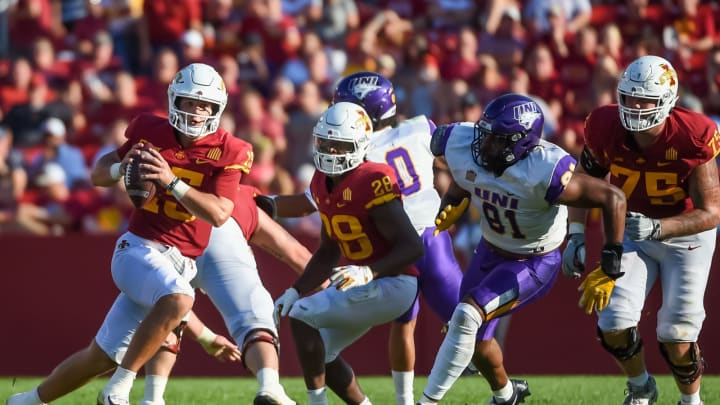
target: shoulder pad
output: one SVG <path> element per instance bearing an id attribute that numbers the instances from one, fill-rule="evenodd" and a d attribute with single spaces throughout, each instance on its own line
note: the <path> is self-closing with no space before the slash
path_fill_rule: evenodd
<path id="1" fill-rule="evenodd" d="M 433 155 L 437 157 L 445 155 L 445 148 L 452 129 L 453 125 L 440 125 L 433 131 L 430 146 L 431 151 Z"/>

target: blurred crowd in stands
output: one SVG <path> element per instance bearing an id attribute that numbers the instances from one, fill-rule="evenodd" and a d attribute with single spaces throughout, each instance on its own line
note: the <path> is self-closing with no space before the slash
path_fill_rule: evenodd
<path id="1" fill-rule="evenodd" d="M 678 71 L 681 89 L 680 105 L 720 118 L 720 5 L 715 1 L 681 0 L 199 0 L 0 0 L 0 232 L 21 232 L 39 235 L 61 235 L 69 232 L 114 233 L 121 231 L 132 208 L 121 185 L 103 190 L 89 185 L 88 172 L 95 159 L 122 143 L 127 123 L 140 112 L 167 115 L 167 86 L 181 66 L 198 61 L 213 65 L 222 74 L 230 95 L 221 126 L 255 145 L 255 164 L 246 180 L 268 194 L 302 193 L 314 171 L 311 158 L 312 127 L 330 101 L 335 82 L 344 75 L 360 70 L 378 71 L 394 82 L 400 118 L 424 114 L 440 124 L 458 120 L 477 121 L 487 101 L 507 91 L 530 94 L 546 109 L 545 137 L 577 156 L 583 148 L 582 120 L 595 106 L 615 102 L 615 84 L 626 63 L 643 54 L 657 54 L 670 60 Z M 318 219 L 311 217 L 287 222 L 292 229 L 317 234 Z M 455 239 L 459 244 L 476 242 L 475 227 L 469 227 Z"/>

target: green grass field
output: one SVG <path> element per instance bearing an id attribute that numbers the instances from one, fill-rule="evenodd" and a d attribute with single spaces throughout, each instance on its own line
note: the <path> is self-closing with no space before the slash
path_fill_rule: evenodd
<path id="1" fill-rule="evenodd" d="M 516 376 L 528 379 L 532 395 L 527 399 L 526 404 L 581 405 L 620 405 L 624 397 L 624 378 L 619 376 L 532 376 Z M 214 405 L 231 404 L 238 405 L 251 404 L 256 390 L 256 383 L 254 379 L 246 378 L 171 378 L 165 397 L 167 405 L 184 404 L 210 404 Z M 478 376 L 467 376 L 461 378 L 453 387 L 442 403 L 458 405 L 473 404 L 487 404 L 491 394 L 483 378 Z M 359 380 L 361 385 L 375 405 L 394 405 L 394 398 L 392 380 L 388 377 L 371 377 L 361 376 Z M 103 386 L 106 380 L 102 378 L 53 403 L 59 405 L 94 405 L 97 393 Z M 12 393 L 29 389 L 39 382 L 39 378 L 0 378 L 0 404 Z M 676 405 L 680 397 L 670 375 L 655 376 L 661 393 L 657 405 Z M 705 376 L 702 388 L 702 397 L 707 405 L 720 404 L 720 376 Z M 282 381 L 288 393 L 300 403 L 306 403 L 303 382 L 298 378 L 283 378 Z M 132 397 L 133 404 L 141 399 L 143 386 L 141 378 L 135 384 Z M 419 396 L 426 381 L 425 377 L 418 377 L 415 382 L 415 397 Z M 330 395 L 330 404 L 339 404 L 337 397 Z"/>

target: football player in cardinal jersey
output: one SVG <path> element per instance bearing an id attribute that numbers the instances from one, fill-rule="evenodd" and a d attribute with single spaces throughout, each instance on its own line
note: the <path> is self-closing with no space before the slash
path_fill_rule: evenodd
<path id="1" fill-rule="evenodd" d="M 112 257 L 111 270 L 114 282 L 121 292 L 89 347 L 67 359 L 34 392 L 40 401 L 49 402 L 73 390 L 98 374 L 89 374 L 87 370 L 75 373 L 73 367 L 85 367 L 85 360 L 91 359 L 99 366 L 120 364 L 103 391 L 104 404 L 128 404 L 130 391 L 137 372 L 158 350 L 172 331 L 183 329 L 178 327 L 189 314 L 194 300 L 194 291 L 190 283 L 196 272 L 194 258 L 202 253 L 208 242 L 212 226 L 220 226 L 231 216 L 241 174 L 250 170 L 253 156 L 251 146 L 219 127 L 220 117 L 227 103 L 227 92 L 221 77 L 212 67 L 202 64 L 191 64 L 179 71 L 168 88 L 169 118 L 142 114 L 133 120 L 126 131 L 127 142 L 115 151 L 108 153 L 99 160 L 92 172 L 93 183 L 98 186 L 110 186 L 123 177 L 125 168 L 131 159 L 140 159 L 142 150 L 149 142 L 153 147 L 142 156 L 145 179 L 154 181 L 161 190 L 144 206 L 133 211 L 128 231 L 119 237 Z M 73 380 L 63 379 L 69 375 Z"/>
<path id="2" fill-rule="evenodd" d="M 404 121 L 396 125 L 396 105 L 393 85 L 386 77 L 374 72 L 357 72 L 339 81 L 334 94 L 333 102 L 351 102 L 362 106 L 368 113 L 373 123 L 374 131 L 368 147 L 367 161 L 389 164 L 394 170 L 403 198 L 404 209 L 424 243 L 425 255 L 416 262 L 420 275 L 418 279 L 421 293 L 434 312 L 445 322 L 449 321 L 457 302 L 462 273 L 454 255 L 451 238 L 448 232 L 435 232 L 435 216 L 440 204 L 440 198 L 433 184 L 434 174 L 432 168 L 434 157 L 430 150 L 430 139 L 436 125 L 425 116 L 418 116 Z M 389 342 L 389 352 L 397 405 L 413 405 L 413 387 L 415 358 L 414 331 L 420 302 L 416 299 L 413 308 L 392 323 Z M 279 216 L 301 216 L 317 210 L 315 203 L 304 194 L 290 196 L 275 196 L 274 201 Z"/>
<path id="3" fill-rule="evenodd" d="M 310 185 L 310 195 L 318 208 L 323 224 L 319 246 L 302 275 L 275 303 L 276 316 L 288 315 L 308 394 L 308 405 L 327 404 L 326 384 L 346 403 L 369 404 L 370 400 L 362 392 L 349 365 L 340 356 L 340 352 L 374 326 L 394 320 L 410 309 L 417 295 L 417 269 L 413 263 L 423 254 L 423 244 L 403 208 L 400 187 L 393 170 L 389 165 L 366 161 L 365 157 L 372 135 L 372 124 L 367 112 L 355 103 L 337 102 L 325 111 L 313 130 L 315 174 Z M 329 276 L 331 283 L 328 288 L 304 297 L 322 284 Z"/>
<path id="4" fill-rule="evenodd" d="M 458 219 L 471 200 L 481 213 L 482 238 L 463 277 L 460 290 L 460 302 L 455 309 L 419 404 L 433 404 L 440 401 L 472 359 L 493 391 L 492 404 L 517 404 L 530 394 L 526 380 L 510 380 L 502 362 L 502 351 L 491 333 L 499 319 L 537 300 L 550 290 L 560 269 L 561 260 L 559 248 L 565 237 L 568 204 L 586 207 L 602 207 L 606 234 L 602 265 L 595 272 L 612 277 L 619 277 L 619 262 L 625 215 L 625 198 L 620 190 L 600 180 L 584 175 L 572 175 L 576 160 L 560 147 L 540 139 L 544 118 L 538 104 L 530 98 L 519 94 L 506 94 L 495 99 L 487 105 L 481 119 L 477 123 L 464 122 L 438 127 L 431 140 L 431 150 L 435 156 L 444 156 L 453 180 L 442 200 L 441 209 L 436 218 L 438 229 L 446 229 Z M 590 296 L 585 298 L 594 305 L 601 297 Z"/>
<path id="5" fill-rule="evenodd" d="M 221 314 L 229 331 L 242 349 L 242 361 L 246 368 L 255 375 L 260 386 L 253 405 L 295 405 L 294 401 L 287 396 L 279 381 L 278 336 L 273 317 L 273 299 L 263 285 L 258 273 L 257 265 L 248 242 L 267 251 L 288 265 L 298 273 L 302 273 L 311 256 L 309 251 L 263 211 L 258 209 L 253 199 L 257 191 L 252 187 L 240 185 L 231 220 L 219 227 L 213 227 L 208 246 L 204 252 L 197 260 L 198 273 L 192 284 L 206 293 Z M 165 383 L 176 358 L 175 352 L 161 351 L 146 365 L 145 395 L 140 405 L 155 405 L 162 404 Z M 218 349 L 214 346 L 207 346 L 216 336 L 208 329 L 202 329 L 199 340 L 211 354 Z"/>
<path id="6" fill-rule="evenodd" d="M 600 178 L 609 177 L 609 181 L 623 190 L 629 204 L 621 268 L 626 274 L 616 282 L 607 308 L 598 313 L 598 328 L 601 344 L 617 361 L 628 378 L 625 404 L 647 405 L 656 402 L 658 392 L 654 378 L 648 374 L 644 360 L 643 345 L 638 329 L 645 298 L 658 280 L 662 288 L 662 305 L 657 315 L 657 338 L 660 350 L 674 376 L 681 395 L 680 405 L 701 404 L 699 393 L 704 361 L 697 341 L 705 315 L 703 300 L 716 241 L 716 228 L 720 220 L 720 188 L 715 158 L 720 150 L 720 135 L 715 124 L 703 115 L 675 106 L 678 96 L 678 77 L 671 64 L 663 58 L 650 55 L 637 58 L 624 71 L 617 88 L 618 103 L 597 108 L 587 118 L 585 128 L 586 144 L 576 171 Z M 563 258 L 563 269 L 566 274 L 577 277 L 583 271 L 585 210 L 573 208 L 570 212 L 570 237 Z"/>

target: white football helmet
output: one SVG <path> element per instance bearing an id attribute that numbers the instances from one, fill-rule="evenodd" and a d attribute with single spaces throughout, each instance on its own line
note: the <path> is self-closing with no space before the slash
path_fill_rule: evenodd
<path id="1" fill-rule="evenodd" d="M 678 99 L 678 77 L 676 71 L 668 61 L 658 56 L 648 55 L 639 58 L 632 62 L 625 70 L 618 84 L 617 91 L 620 119 L 623 126 L 629 131 L 645 131 L 661 124 L 667 118 Z M 629 106 L 625 99 L 629 96 L 654 100 L 656 104 L 654 108 L 640 109 Z"/>
<path id="2" fill-rule="evenodd" d="M 208 65 L 200 63 L 194 63 L 185 67 L 178 72 L 168 87 L 169 119 L 171 126 L 190 138 L 199 138 L 215 132 L 219 126 L 221 116 L 227 103 L 227 91 L 222 78 L 215 69 Z M 206 117 L 203 125 L 197 126 L 189 125 L 190 120 L 198 115 L 181 111 L 178 107 L 180 97 L 210 102 L 218 107 L 213 109 L 213 114 Z"/>
<path id="3" fill-rule="evenodd" d="M 370 142 L 370 138 L 373 132 L 372 122 L 367 112 L 361 107 L 356 104 L 348 102 L 338 102 L 329 107 L 322 115 L 313 130 L 314 145 L 313 150 L 313 157 L 316 168 L 321 172 L 331 176 L 339 175 L 355 168 L 363 162 Z"/>

